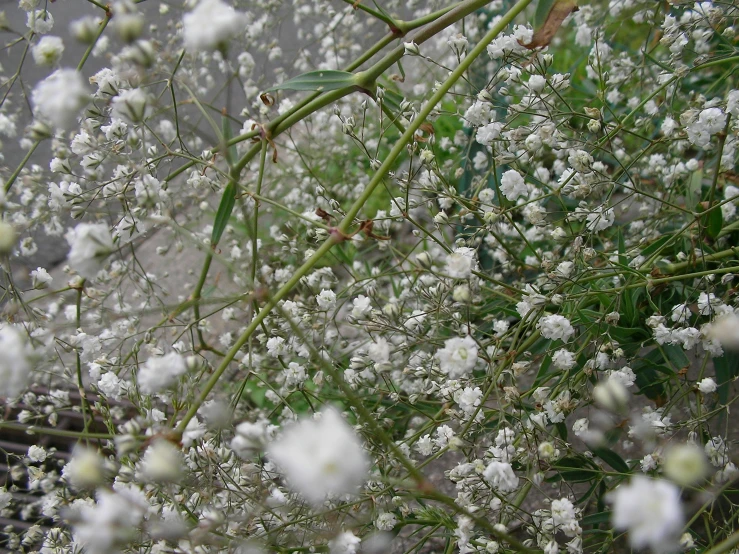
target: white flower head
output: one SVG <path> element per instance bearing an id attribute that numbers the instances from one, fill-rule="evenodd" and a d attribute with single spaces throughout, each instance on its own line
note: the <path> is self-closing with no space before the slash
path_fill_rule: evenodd
<path id="1" fill-rule="evenodd" d="M 436 358 L 438 359 L 441 371 L 448 375 L 452 380 L 468 374 L 474 369 L 478 359 L 478 350 L 477 345 L 472 337 L 467 336 L 463 338 L 454 338 L 446 340 L 444 347 L 436 352 Z"/>
<path id="2" fill-rule="evenodd" d="M 33 48 L 32 51 L 33 58 L 36 64 L 42 66 L 53 66 L 57 64 L 61 58 L 64 50 L 63 40 L 59 37 L 55 36 L 43 36 Z"/>
<path id="3" fill-rule="evenodd" d="M 248 21 L 247 16 L 221 0 L 200 0 L 192 11 L 183 16 L 183 39 L 186 49 L 193 51 L 211 51 L 225 46 L 229 41 L 240 33 L 245 31 Z"/>
<path id="4" fill-rule="evenodd" d="M 29 384 L 31 377 L 33 350 L 28 341 L 25 332 L 15 326 L 6 324 L 0 328 L 0 397 L 13 398 L 22 393 Z"/>
<path id="5" fill-rule="evenodd" d="M 561 340 L 566 343 L 575 332 L 575 329 L 567 318 L 563 316 L 555 314 L 555 315 L 544 316 L 538 321 L 537 326 L 540 330 L 542 337 L 553 340 Z"/>
<path id="6" fill-rule="evenodd" d="M 147 480 L 155 482 L 175 482 L 179 481 L 183 474 L 184 469 L 182 453 L 174 444 L 165 439 L 160 438 L 155 440 L 147 449 L 141 463 L 143 473 Z"/>
<path id="7" fill-rule="evenodd" d="M 635 475 L 628 484 L 621 485 L 608 495 L 612 506 L 612 521 L 615 528 L 621 530 L 627 530 L 630 544 L 634 548 L 650 547 L 655 552 L 671 552 L 677 544 L 682 530 L 684 520 L 679 487 L 665 480 L 654 480 L 641 475 Z"/>
<path id="8" fill-rule="evenodd" d="M 107 225 L 103 224 L 92 224 L 80 223 L 64 236 L 71 247 L 68 257 L 69 264 L 82 276 L 92 280 L 103 267 L 105 259 L 115 249 L 112 237 Z"/>
<path id="9" fill-rule="evenodd" d="M 517 170 L 509 170 L 502 174 L 500 181 L 500 191 L 509 201 L 514 201 L 521 196 L 528 196 L 529 192 L 522 175 Z"/>
<path id="10" fill-rule="evenodd" d="M 71 69 L 59 69 L 36 85 L 31 94 L 31 102 L 34 108 L 34 114 L 36 118 L 50 124 L 58 129 L 67 130 L 73 126 L 79 113 L 89 101 L 89 92 L 81 75 L 78 71 Z"/>
<path id="11" fill-rule="evenodd" d="M 495 490 L 503 492 L 511 492 L 517 490 L 519 483 L 519 479 L 516 475 L 510 463 L 494 460 L 487 466 L 483 472 L 483 477 Z"/>
<path id="12" fill-rule="evenodd" d="M 134 88 L 122 92 L 112 99 L 111 103 L 112 107 L 111 117 L 135 124 L 141 122 L 152 113 L 151 99 L 147 93 L 141 88 Z"/>
<path id="13" fill-rule="evenodd" d="M 171 352 L 165 355 L 149 358 L 145 364 L 140 369 L 138 376 L 139 387 L 142 393 L 147 394 L 157 393 L 173 385 L 179 377 L 187 371 L 187 367 L 183 356 L 175 352 Z"/>
<path id="14" fill-rule="evenodd" d="M 445 269 L 445 273 L 451 277 L 458 279 L 465 279 L 471 276 L 472 272 L 476 265 L 475 258 L 475 250 L 467 247 L 461 247 L 455 249 L 452 253 L 447 256 Z"/>
<path id="15" fill-rule="evenodd" d="M 285 475 L 290 486 L 312 504 L 319 504 L 331 495 L 340 495 L 355 492 L 366 478 L 369 467 L 369 460 L 359 438 L 354 431 L 344 420 L 335 408 L 327 408 L 322 410 L 315 419 L 304 419 L 285 430 L 279 438 L 267 447 L 267 455 Z"/>

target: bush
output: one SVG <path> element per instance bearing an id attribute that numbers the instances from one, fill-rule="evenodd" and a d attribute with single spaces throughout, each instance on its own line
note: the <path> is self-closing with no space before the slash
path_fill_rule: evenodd
<path id="1" fill-rule="evenodd" d="M 0 333 L 0 397 L 6 398 L 2 432 L 32 434 L 28 452 L 7 450 L 0 516 L 21 522 L 5 528 L 4 545 L 13 552 L 169 552 L 607 552 L 627 548 L 728 552 L 737 544 L 732 384 L 739 373 L 739 304 L 733 276 L 739 269 L 739 204 L 736 3 L 548 0 L 432 2 L 200 2 L 85 4 L 65 37 L 55 21 L 67 7 L 20 0 L 28 24 L 7 44 L 12 53 L 23 50 L 17 72 L 5 78 L 0 131 L 24 150 L 5 157 L 0 246 L 3 258 L 4 321 Z M 40 244 L 63 236 L 70 249 L 64 266 L 26 270 Z M 38 82 L 23 81 L 30 62 L 49 68 Z M 35 118 L 23 129 L 26 100 Z"/>

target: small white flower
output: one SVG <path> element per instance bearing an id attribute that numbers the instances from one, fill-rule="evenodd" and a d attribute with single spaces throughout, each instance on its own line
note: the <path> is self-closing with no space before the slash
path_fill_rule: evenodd
<path id="1" fill-rule="evenodd" d="M 54 126 L 58 129 L 67 130 L 74 124 L 79 113 L 89 101 L 89 92 L 80 73 L 72 69 L 59 69 L 37 84 L 31 94 L 31 103 L 33 104 L 35 117 Z"/>
<path id="2" fill-rule="evenodd" d="M 575 330 L 568 319 L 563 316 L 555 314 L 555 315 L 544 316 L 537 322 L 537 326 L 540 330 L 542 336 L 547 339 L 556 340 L 562 340 L 563 342 L 567 342 L 575 332 Z"/>
<path id="3" fill-rule="evenodd" d="M 211 51 L 223 47 L 233 38 L 241 33 L 246 34 L 246 27 L 248 23 L 247 15 L 237 11 L 232 7 L 221 0 L 200 0 L 192 11 L 183 16 L 183 39 L 186 49 L 194 51 Z"/>
<path id="4" fill-rule="evenodd" d="M 171 352 L 165 355 L 149 358 L 139 371 L 138 378 L 139 387 L 142 393 L 147 394 L 152 394 L 157 393 L 169 387 L 175 383 L 177 379 L 187 371 L 185 360 L 182 355 L 175 352 Z"/>
<path id="5" fill-rule="evenodd" d="M 343 531 L 332 539 L 328 541 L 329 554 L 356 554 L 359 545 L 361 540 L 350 531 Z"/>
<path id="6" fill-rule="evenodd" d="M 356 299 L 353 300 L 353 308 L 351 314 L 354 318 L 358 319 L 362 319 L 368 316 L 371 312 L 372 307 L 371 304 L 371 299 L 363 295 L 359 295 Z"/>
<path id="7" fill-rule="evenodd" d="M 122 92 L 113 98 L 111 103 L 112 107 L 111 117 L 133 123 L 140 123 L 151 114 L 153 110 L 149 96 L 142 88 L 134 88 Z"/>
<path id="8" fill-rule="evenodd" d="M 36 445 L 33 445 L 28 449 L 27 454 L 28 458 L 33 462 L 43 462 L 47 458 L 48 454 L 44 448 Z"/>
<path id="9" fill-rule="evenodd" d="M 500 182 L 500 191 L 509 201 L 514 201 L 521 196 L 528 196 L 528 190 L 523 177 L 517 170 L 509 170 L 502 174 Z"/>
<path id="10" fill-rule="evenodd" d="M 103 224 L 91 224 L 81 223 L 64 236 L 71 247 L 68 257 L 69 264 L 82 276 L 92 280 L 103 267 L 105 260 L 114 249 L 113 241 L 107 225 Z"/>
<path id="11" fill-rule="evenodd" d="M 688 486 L 696 484 L 702 480 L 707 474 L 709 470 L 708 462 L 703 449 L 692 443 L 681 444 L 670 447 L 665 454 L 664 471 L 665 475 L 679 485 L 684 486 Z"/>
<path id="12" fill-rule="evenodd" d="M 446 340 L 444 348 L 436 351 L 436 358 L 438 359 L 441 371 L 448 375 L 450 378 L 455 379 L 468 374 L 474 369 L 478 359 L 478 350 L 477 345 L 472 337 L 467 336 L 463 338 L 454 338 Z"/>
<path id="13" fill-rule="evenodd" d="M 164 439 L 156 439 L 147 449 L 141 463 L 143 473 L 147 480 L 155 482 L 175 482 L 179 481 L 183 474 L 184 470 L 182 453 L 176 446 L 169 441 Z"/>
<path id="14" fill-rule="evenodd" d="M 510 464 L 506 462 L 492 461 L 483 472 L 483 477 L 495 490 L 503 492 L 510 492 L 514 491 L 518 488 L 519 480 Z"/>
<path id="15" fill-rule="evenodd" d="M 397 523 L 397 519 L 395 515 L 391 513 L 387 512 L 381 512 L 378 516 L 375 521 L 375 526 L 378 530 L 383 531 L 390 531 L 394 528 Z"/>
<path id="16" fill-rule="evenodd" d="M 319 308 L 324 311 L 328 311 L 334 308 L 336 301 L 336 294 L 330 290 L 322 289 L 320 294 L 316 296 L 316 301 Z"/>
<path id="17" fill-rule="evenodd" d="M 628 531 L 629 542 L 633 548 L 651 547 L 654 552 L 670 552 L 677 545 L 682 529 L 684 521 L 680 497 L 680 490 L 676 485 L 664 480 L 653 480 L 641 475 L 635 475 L 628 484 L 622 484 L 608 495 L 612 505 L 612 521 L 615 528 Z"/>
<path id="18" fill-rule="evenodd" d="M 475 265 L 475 250 L 467 247 L 461 247 L 455 249 L 452 253 L 447 256 L 445 270 L 446 274 L 453 278 L 460 279 L 464 279 L 469 278 Z"/>
<path id="19" fill-rule="evenodd" d="M 355 492 L 365 479 L 369 466 L 368 458 L 360 441 L 354 431 L 334 408 L 328 408 L 321 411 L 315 419 L 304 419 L 285 430 L 279 438 L 268 446 L 267 455 L 284 473 L 291 487 L 311 503 L 318 504 L 325 500 L 327 496 L 345 494 Z"/>
<path id="20" fill-rule="evenodd" d="M 14 398 L 24 391 L 32 379 L 32 361 L 33 349 L 29 344 L 25 332 L 12 325 L 6 324 L 0 328 L 0 398 Z"/>
<path id="21" fill-rule="evenodd" d="M 717 389 L 717 385 L 715 381 L 711 378 L 705 378 L 697 383 L 697 387 L 700 392 L 704 394 L 709 394 L 715 392 Z"/>
<path id="22" fill-rule="evenodd" d="M 42 66 L 52 66 L 57 64 L 61 58 L 64 50 L 64 45 L 62 40 L 60 37 L 52 36 L 43 36 L 33 48 L 32 51 L 33 58 L 36 64 Z"/>

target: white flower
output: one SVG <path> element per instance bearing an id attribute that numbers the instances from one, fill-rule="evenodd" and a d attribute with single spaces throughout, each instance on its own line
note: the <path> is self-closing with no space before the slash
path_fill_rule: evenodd
<path id="1" fill-rule="evenodd" d="M 397 523 L 397 519 L 395 515 L 391 513 L 387 512 L 381 512 L 378 516 L 375 521 L 375 527 L 381 531 L 390 531 L 394 528 Z"/>
<path id="2" fill-rule="evenodd" d="M 32 284 L 33 288 L 37 289 L 41 289 L 47 287 L 51 283 L 53 279 L 46 269 L 42 267 L 39 267 L 35 270 L 31 271 L 30 275 L 32 280 Z"/>
<path id="3" fill-rule="evenodd" d="M 42 462 L 46 459 L 48 454 L 44 448 L 36 445 L 33 445 L 28 448 L 27 454 L 28 458 L 33 462 Z"/>
<path id="4" fill-rule="evenodd" d="M 176 382 L 179 377 L 185 373 L 187 369 L 185 359 L 179 354 L 175 352 L 171 352 L 165 355 L 149 358 L 139 371 L 138 378 L 139 387 L 142 393 L 147 394 L 157 393 L 169 387 Z"/>
<path id="5" fill-rule="evenodd" d="M 724 314 L 716 318 L 712 323 L 707 333 L 709 339 L 716 340 L 726 349 L 739 350 L 739 315 L 732 311 Z"/>
<path id="6" fill-rule="evenodd" d="M 285 385 L 289 387 L 302 385 L 301 384 L 305 381 L 307 377 L 304 366 L 300 365 L 295 362 L 289 362 L 288 367 L 283 372 L 285 376 Z"/>
<path id="7" fill-rule="evenodd" d="M 122 92 L 113 98 L 111 103 L 112 107 L 111 117 L 132 123 L 140 123 L 153 112 L 149 96 L 142 88 L 134 88 Z"/>
<path id="8" fill-rule="evenodd" d="M 468 336 L 462 338 L 454 338 L 446 340 L 444 348 L 437 351 L 435 356 L 438 359 L 441 371 L 448 375 L 450 378 L 455 379 L 470 373 L 474 368 L 477 362 L 478 356 L 478 352 L 477 345 L 472 337 Z"/>
<path id="9" fill-rule="evenodd" d="M 350 531 L 344 531 L 329 541 L 328 540 L 329 554 L 356 554 L 359 545 L 361 540 Z"/>
<path id="10" fill-rule="evenodd" d="M 502 174 L 500 182 L 500 191 L 509 201 L 515 201 L 520 196 L 528 196 L 528 190 L 523 177 L 517 170 L 509 170 Z"/>
<path id="11" fill-rule="evenodd" d="M 321 411 L 316 419 L 305 419 L 285 430 L 279 438 L 268 446 L 267 455 L 284 473 L 290 486 L 307 500 L 315 504 L 321 503 L 328 495 L 339 495 L 355 492 L 357 488 L 366 478 L 369 466 L 368 458 L 358 437 L 352 429 L 335 409 L 328 408 Z"/>
<path id="12" fill-rule="evenodd" d="M 178 482 L 182 476 L 184 471 L 182 454 L 179 448 L 167 440 L 159 438 L 155 440 L 147 449 L 141 463 L 143 473 L 147 480 L 155 482 Z"/>
<path id="13" fill-rule="evenodd" d="M 636 375 L 630 367 L 626 366 L 618 370 L 610 372 L 608 379 L 611 380 L 616 380 L 622 385 L 627 388 L 633 386 L 636 379 Z"/>
<path id="14" fill-rule="evenodd" d="M 447 256 L 445 269 L 445 273 L 451 277 L 459 279 L 465 279 L 470 277 L 475 264 L 475 250 L 467 247 L 461 247 L 455 249 L 452 253 Z"/>
<path id="15" fill-rule="evenodd" d="M 62 40 L 60 37 L 52 36 L 43 36 L 33 48 L 32 51 L 33 59 L 37 65 L 46 66 L 53 66 L 60 60 L 64 50 L 64 45 Z"/>
<path id="16" fill-rule="evenodd" d="M 359 319 L 365 318 L 370 314 L 371 310 L 371 299 L 363 295 L 359 295 L 356 299 L 353 300 L 353 308 L 351 314 L 354 318 Z"/>
<path id="17" fill-rule="evenodd" d="M 544 89 L 546 85 L 546 80 L 544 76 L 538 75 L 532 75 L 529 79 L 527 86 L 531 92 L 535 93 L 539 93 Z"/>
<path id="18" fill-rule="evenodd" d="M 563 316 L 554 314 L 556 315 L 543 316 L 537 323 L 537 326 L 540 330 L 542 336 L 547 339 L 556 340 L 568 341 L 575 331 L 569 320 Z"/>
<path id="19" fill-rule="evenodd" d="M 713 379 L 709 378 L 705 378 L 697 383 L 697 387 L 700 392 L 704 394 L 709 394 L 715 392 L 717 389 L 717 384 Z"/>
<path id="20" fill-rule="evenodd" d="M 106 224 L 91 224 L 81 223 L 64 236 L 71 247 L 68 257 L 69 264 L 82 276 L 92 280 L 103 267 L 105 258 L 114 250 L 113 240 Z"/>
<path id="21" fill-rule="evenodd" d="M 684 521 L 680 497 L 680 490 L 676 485 L 664 480 L 653 480 L 641 475 L 635 475 L 629 483 L 621 485 L 608 495 L 612 505 L 612 521 L 615 528 L 628 531 L 629 542 L 633 548 L 651 547 L 655 552 L 670 552 L 677 544 Z"/>
<path id="22" fill-rule="evenodd" d="M 80 73 L 72 69 L 59 69 L 37 84 L 31 94 L 31 103 L 33 104 L 35 117 L 50 124 L 58 129 L 67 130 L 74 124 L 79 113 L 89 101 L 89 92 Z"/>
<path id="23" fill-rule="evenodd" d="M 231 443 L 231 448 L 241 457 L 245 459 L 255 454 L 257 450 L 261 449 L 266 441 L 268 421 L 261 420 L 254 423 L 250 422 L 243 422 L 238 425 L 235 430 L 235 436 Z"/>
<path id="24" fill-rule="evenodd" d="M 324 311 L 328 311 L 334 308 L 336 301 L 336 294 L 330 290 L 322 289 L 320 294 L 316 296 L 317 305 L 320 309 Z"/>
<path id="25" fill-rule="evenodd" d="M 144 494 L 136 488 L 121 488 L 121 490 L 111 491 L 104 489 L 97 490 L 97 503 L 83 503 L 79 505 L 78 512 L 74 518 L 73 535 L 75 542 L 84 547 L 84 551 L 90 554 L 103 554 L 119 551 L 116 546 L 125 544 L 138 534 L 137 528 L 144 516 L 148 507 Z"/>
<path id="26" fill-rule="evenodd" d="M 63 478 L 75 488 L 90 488 L 99 485 L 103 481 L 105 474 L 104 460 L 96 450 L 78 445 L 74 448 L 72 458 L 64 467 L 62 471 Z"/>
<path id="27" fill-rule="evenodd" d="M 248 19 L 246 15 L 236 10 L 221 0 L 200 0 L 194 9 L 183 16 L 183 39 L 186 49 L 194 51 L 211 51 L 225 46 L 229 41 L 240 33 L 246 33 L 246 27 L 248 23 Z"/>
<path id="28" fill-rule="evenodd" d="M 673 446 L 668 449 L 665 455 L 664 470 L 665 475 L 679 485 L 684 486 L 694 485 L 702 480 L 708 472 L 709 468 L 704 450 L 695 444 L 688 443 Z"/>
<path id="29" fill-rule="evenodd" d="M 512 492 L 518 488 L 519 480 L 509 463 L 497 461 L 492 461 L 483 472 L 483 477 L 495 490 L 503 492 Z"/>
<path id="30" fill-rule="evenodd" d="M 575 366 L 576 360 L 575 355 L 571 352 L 565 349 L 560 349 L 555 352 L 552 356 L 552 363 L 556 369 L 560 369 L 567 370 L 571 369 Z"/>
<path id="31" fill-rule="evenodd" d="M 467 415 L 471 415 L 480 404 L 483 395 L 482 390 L 478 387 L 473 388 L 471 387 L 466 387 L 463 389 L 459 389 L 453 394 L 454 400 Z"/>
<path id="32" fill-rule="evenodd" d="M 615 214 L 613 209 L 604 209 L 602 205 L 589 212 L 586 218 L 586 228 L 592 232 L 596 232 L 604 230 L 612 226 L 615 220 Z"/>
<path id="33" fill-rule="evenodd" d="M 6 324 L 0 328 L 0 397 L 15 398 L 26 389 L 32 377 L 31 373 L 32 367 L 31 361 L 33 352 L 24 332 L 14 326 Z"/>

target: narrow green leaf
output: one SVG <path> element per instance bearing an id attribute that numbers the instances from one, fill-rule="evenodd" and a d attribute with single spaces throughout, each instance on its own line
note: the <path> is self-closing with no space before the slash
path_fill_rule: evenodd
<path id="1" fill-rule="evenodd" d="M 714 206 L 708 214 L 706 226 L 708 235 L 712 238 L 717 238 L 721 231 L 723 226 L 722 210 Z"/>
<path id="2" fill-rule="evenodd" d="M 233 210 L 235 202 L 236 185 L 231 181 L 225 188 L 215 218 L 211 239 L 211 244 L 214 248 L 218 243 L 227 225 Z"/>
<path id="3" fill-rule="evenodd" d="M 609 510 L 602 512 L 591 514 L 582 518 L 581 522 L 580 522 L 582 526 L 591 525 L 597 525 L 603 523 L 609 523 L 611 514 Z"/>
<path id="4" fill-rule="evenodd" d="M 668 241 L 672 240 L 673 236 L 672 233 L 668 233 L 652 243 L 646 247 L 641 251 L 641 255 L 645 257 L 649 257 L 654 253 L 660 250 Z"/>
<path id="5" fill-rule="evenodd" d="M 537 29 L 543 26 L 556 0 L 538 0 L 536 9 L 534 17 L 533 26 L 536 30 Z"/>
<path id="6" fill-rule="evenodd" d="M 311 91 L 327 91 L 336 90 L 356 85 L 357 81 L 356 76 L 352 73 L 344 71 L 332 70 L 319 70 L 305 73 L 288 80 L 283 83 L 267 89 L 265 92 L 280 90 Z"/>
<path id="7" fill-rule="evenodd" d="M 716 378 L 718 385 L 718 391 L 719 401 L 721 405 L 725 405 L 728 401 L 731 384 L 734 378 L 739 376 L 739 354 L 735 352 L 725 352 L 722 356 L 713 358 L 713 362 L 716 374 Z"/>
<path id="8" fill-rule="evenodd" d="M 223 143 L 221 149 L 224 153 L 229 167 L 232 167 L 237 157 L 236 145 L 232 145 L 226 148 L 226 145 L 233 135 L 230 119 L 224 114 L 222 121 L 222 129 Z"/>
<path id="9" fill-rule="evenodd" d="M 700 201 L 703 176 L 703 169 L 702 168 L 693 172 L 687 182 L 687 202 L 689 206 L 695 205 Z"/>
<path id="10" fill-rule="evenodd" d="M 631 472 L 631 470 L 624 460 L 618 454 L 607 448 L 604 447 L 600 448 L 593 448 L 591 451 L 618 472 L 627 474 Z"/>

